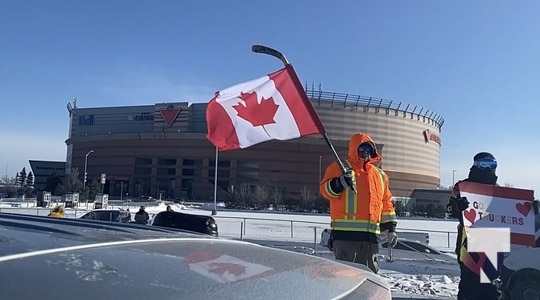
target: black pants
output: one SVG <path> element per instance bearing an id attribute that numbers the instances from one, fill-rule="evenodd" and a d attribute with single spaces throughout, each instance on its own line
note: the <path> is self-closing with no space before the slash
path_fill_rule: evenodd
<path id="1" fill-rule="evenodd" d="M 461 279 L 459 285 L 458 300 L 498 300 L 502 298 L 501 293 L 497 290 L 496 286 L 490 283 L 480 283 L 480 276 L 471 271 L 460 262 Z"/>
<path id="2" fill-rule="evenodd" d="M 351 262 L 358 263 L 365 265 L 371 269 L 374 273 L 378 273 L 379 269 L 377 258 L 379 247 L 378 243 L 373 243 L 365 241 L 333 240 L 333 249 L 335 256 L 336 260 L 342 260 Z"/>

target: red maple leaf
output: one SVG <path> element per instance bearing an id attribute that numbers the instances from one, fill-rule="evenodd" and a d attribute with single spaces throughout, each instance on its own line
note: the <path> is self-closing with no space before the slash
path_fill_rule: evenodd
<path id="1" fill-rule="evenodd" d="M 265 99 L 264 97 L 261 99 L 261 103 L 258 103 L 258 98 L 257 93 L 254 91 L 250 93 L 244 93 L 242 92 L 239 98 L 245 101 L 245 105 L 239 104 L 232 107 L 238 112 L 238 116 L 246 120 L 251 123 L 254 127 L 263 125 L 277 123 L 273 120 L 279 106 L 274 101 L 272 97 Z"/>
<path id="2" fill-rule="evenodd" d="M 217 263 L 212 263 L 211 262 L 209 271 L 217 274 L 222 275 L 226 273 L 230 273 L 236 276 L 238 276 L 246 273 L 246 267 L 239 264 L 233 263 L 219 263 L 215 262 Z"/>

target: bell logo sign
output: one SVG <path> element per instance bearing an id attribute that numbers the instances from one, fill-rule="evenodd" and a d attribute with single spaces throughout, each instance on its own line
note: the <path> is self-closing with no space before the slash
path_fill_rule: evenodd
<path id="1" fill-rule="evenodd" d="M 436 143 L 440 146 L 441 146 L 441 139 L 439 135 L 435 133 L 430 132 L 429 129 L 427 129 L 423 131 L 424 139 L 425 139 L 425 143 L 430 143 L 428 142 L 432 141 Z"/>

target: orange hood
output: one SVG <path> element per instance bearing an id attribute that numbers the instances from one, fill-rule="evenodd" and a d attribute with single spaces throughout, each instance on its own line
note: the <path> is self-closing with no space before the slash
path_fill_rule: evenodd
<path id="1" fill-rule="evenodd" d="M 363 167 L 364 161 L 359 158 L 358 153 L 358 148 L 362 143 L 369 142 L 371 143 L 374 150 L 374 156 L 370 159 L 369 163 L 373 164 L 381 159 L 381 155 L 377 151 L 376 146 L 371 137 L 366 134 L 362 133 L 356 133 L 351 137 L 349 145 L 348 155 L 348 159 L 350 163 L 354 166 L 359 167 Z"/>

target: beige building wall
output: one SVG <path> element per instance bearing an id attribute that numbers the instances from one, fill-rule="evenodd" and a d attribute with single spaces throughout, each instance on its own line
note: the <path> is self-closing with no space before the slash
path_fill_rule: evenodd
<path id="1" fill-rule="evenodd" d="M 322 97 L 322 101 L 312 96 L 312 102 L 327 131 L 328 135 L 332 141 L 347 141 L 356 132 L 362 132 L 371 136 L 382 151 L 382 168 L 389 174 L 392 191 L 395 195 L 408 196 L 414 188 L 437 188 L 440 184 L 440 128 L 442 124 L 442 119 L 439 115 L 422 108 L 389 103 L 380 99 L 366 105 L 366 99 L 360 100 L 360 105 L 355 101 L 342 99 L 345 94 L 339 94 L 340 100 L 330 100 L 327 93 L 327 98 Z M 376 107 L 378 101 L 382 102 L 382 107 Z M 436 137 L 430 140 L 429 135 Z"/>
<path id="2" fill-rule="evenodd" d="M 70 136 L 66 142 L 69 149 L 66 164 L 67 168 L 77 168 L 82 175 L 85 163 L 85 156 L 90 150 L 94 151 L 88 159 L 88 178 L 97 178 L 104 172 L 107 176 L 106 189 L 113 195 L 120 188 L 132 195 L 140 189 L 136 183 L 144 181 L 145 194 L 156 196 L 166 183 L 176 196 L 184 189 L 183 182 L 193 179 L 202 199 L 208 199 L 212 196 L 214 148 L 206 138 L 205 104 L 187 105 L 187 103 L 176 103 L 112 108 L 86 108 L 74 110 L 70 127 Z M 373 138 L 383 157 L 381 168 L 390 175 L 390 189 L 395 196 L 408 197 L 415 188 L 431 189 L 438 188 L 440 183 L 440 131 L 443 121 L 439 115 L 417 107 L 407 106 L 390 101 L 331 93 L 321 93 L 316 96 L 308 93 L 340 157 L 346 159 L 349 138 L 356 132 L 365 132 Z M 223 189 L 250 180 L 260 182 L 274 182 L 286 187 L 289 192 L 297 192 L 306 186 L 315 193 L 326 166 L 335 159 L 320 134 L 288 141 L 274 141 L 262 143 L 246 149 L 220 153 L 219 161 L 229 166 L 220 168 L 219 183 L 226 183 Z M 174 109 L 182 109 L 170 127 L 165 121 L 160 110 L 170 106 Z M 194 160 L 197 165 L 185 165 L 183 160 Z M 426 130 L 435 137 L 430 140 Z M 147 165 L 142 166 L 140 161 L 147 161 Z"/>

